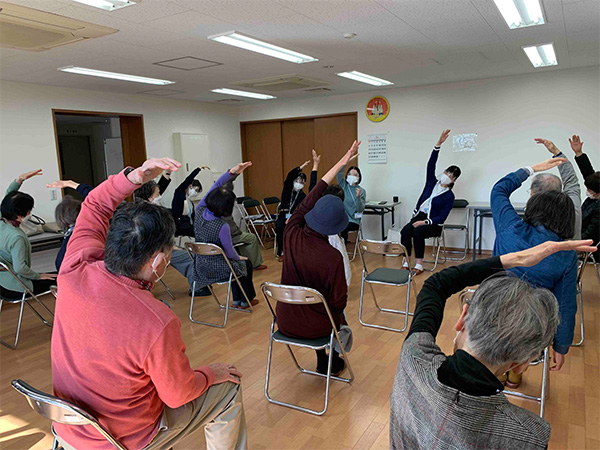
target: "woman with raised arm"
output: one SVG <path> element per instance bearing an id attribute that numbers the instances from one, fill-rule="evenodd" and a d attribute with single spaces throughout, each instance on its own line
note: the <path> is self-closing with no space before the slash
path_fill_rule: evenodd
<path id="1" fill-rule="evenodd" d="M 50 286 L 55 284 L 56 274 L 44 273 L 40 274 L 31 268 L 31 258 L 32 248 L 28 237 L 20 227 L 21 222 L 29 218 L 34 206 L 34 199 L 28 194 L 18 191 L 25 181 L 35 176 L 42 175 L 42 168 L 21 175 L 14 180 L 7 189 L 6 194 L 1 203 L 0 238 L 0 261 L 10 266 L 21 282 L 36 294 L 48 291 Z M 0 290 L 4 298 L 18 299 L 22 298 L 24 288 L 9 272 L 0 272 Z"/>
<path id="2" fill-rule="evenodd" d="M 338 234 L 347 227 L 348 219 L 342 199 L 335 195 L 322 195 L 338 173 L 351 160 L 357 156 L 360 142 L 355 141 L 352 146 L 336 165 L 327 172 L 295 210 L 287 223 L 284 241 L 283 267 L 281 280 L 282 284 L 312 288 L 320 292 L 325 299 L 337 328 L 345 324 L 344 311 L 347 301 L 348 290 L 343 259 L 339 251 L 329 243 L 329 236 Z M 283 334 L 293 337 L 310 338 L 329 336 L 331 332 L 331 323 L 323 305 L 292 305 L 279 302 L 276 308 L 277 321 L 279 329 Z M 346 364 L 336 351 L 332 349 L 332 374 L 336 375 L 342 372 Z M 328 359 L 325 350 L 317 350 L 317 371 L 323 374 L 327 373 Z"/>
<path id="3" fill-rule="evenodd" d="M 348 233 L 351 231 L 358 231 L 362 218 L 362 214 L 366 205 L 366 190 L 360 186 L 362 179 L 362 175 L 358 166 L 352 166 L 347 169 L 345 179 L 344 176 L 345 166 L 343 166 L 336 175 L 338 184 L 344 192 L 344 205 L 348 219 L 348 226 L 340 234 L 346 244 L 348 240 Z"/>
<path id="4" fill-rule="evenodd" d="M 427 165 L 425 186 L 421 195 L 418 200 L 411 220 L 401 231 L 401 241 L 410 257 L 414 243 L 415 257 L 414 273 L 418 275 L 424 271 L 423 264 L 425 249 L 425 239 L 432 237 L 440 236 L 443 224 L 453 208 L 455 195 L 452 190 L 456 181 L 461 174 L 460 168 L 454 165 L 449 166 L 444 172 L 436 176 L 436 165 L 441 146 L 447 139 L 451 130 L 447 129 L 443 131 L 434 147 Z M 404 260 L 403 267 L 408 268 L 408 261 Z"/>
<path id="5" fill-rule="evenodd" d="M 239 279 L 243 289 L 252 307 L 258 303 L 252 277 L 253 267 L 247 257 L 240 256 L 235 250 L 233 245 L 230 228 L 223 218 L 232 215 L 235 202 L 235 194 L 223 185 L 252 165 L 252 162 L 244 162 L 237 165 L 222 175 L 213 185 L 207 194 L 196 208 L 194 224 L 196 242 L 215 244 L 221 247 Z M 227 262 L 213 256 L 195 255 L 195 278 L 197 286 L 206 286 L 219 282 L 227 281 L 231 275 Z M 233 302 L 234 308 L 247 309 L 249 305 L 237 283 L 232 283 Z"/>

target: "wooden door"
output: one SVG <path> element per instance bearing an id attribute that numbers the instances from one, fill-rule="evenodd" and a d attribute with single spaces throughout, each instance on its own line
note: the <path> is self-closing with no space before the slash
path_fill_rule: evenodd
<path id="1" fill-rule="evenodd" d="M 242 153 L 245 161 L 250 161 L 254 164 L 244 172 L 244 194 L 260 201 L 264 198 L 274 196 L 280 197 L 283 183 L 281 121 L 261 123 L 243 124 L 241 129 L 242 133 Z"/>
<path id="2" fill-rule="evenodd" d="M 351 114 L 349 115 L 343 115 L 327 117 L 319 117 L 314 119 L 314 139 L 315 149 L 318 154 L 322 155 L 320 166 L 320 176 L 332 167 L 344 154 L 350 147 L 355 139 L 357 139 L 357 114 Z M 350 165 L 358 165 L 356 158 Z M 365 151 L 365 146 L 360 150 Z"/>
<path id="3" fill-rule="evenodd" d="M 312 161 L 312 151 L 315 147 L 314 138 L 314 119 L 309 119 L 282 121 L 282 127 L 283 177 L 285 178 L 290 170 L 301 165 L 308 160 Z M 308 177 L 312 168 L 312 162 L 303 171 Z"/>
<path id="4" fill-rule="evenodd" d="M 130 166 L 135 168 L 140 166 L 147 160 L 146 152 L 144 126 L 143 121 L 143 116 L 119 116 L 120 122 L 124 166 L 126 167 Z"/>

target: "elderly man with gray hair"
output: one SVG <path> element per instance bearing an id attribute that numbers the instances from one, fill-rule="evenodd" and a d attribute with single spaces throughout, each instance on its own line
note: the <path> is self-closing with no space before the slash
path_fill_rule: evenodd
<path id="1" fill-rule="evenodd" d="M 551 254 L 566 250 L 593 251 L 592 240 L 582 241 L 547 242 L 526 250 L 448 268 L 431 276 L 424 284 L 419 294 L 412 324 L 402 349 L 391 397 L 390 448 L 397 449 L 435 448 L 440 449 L 502 448 L 537 449 L 547 447 L 551 430 L 548 422 L 531 412 L 510 403 L 503 393 L 503 385 L 496 377 L 511 369 L 520 373 L 551 343 L 559 322 L 558 303 L 553 294 L 545 289 L 537 289 L 517 277 L 504 275 L 503 270 L 519 266 L 533 266 Z M 447 357 L 435 343 L 442 321 L 446 300 L 466 287 L 481 284 L 470 301 L 462 307 L 462 312 L 455 326 L 454 354 Z"/>

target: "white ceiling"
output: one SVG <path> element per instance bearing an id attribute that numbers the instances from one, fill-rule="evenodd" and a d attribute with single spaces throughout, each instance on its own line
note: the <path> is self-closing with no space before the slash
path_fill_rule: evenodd
<path id="1" fill-rule="evenodd" d="M 153 90 L 149 93 L 172 98 L 214 102 L 229 97 L 209 91 L 214 88 L 229 87 L 232 82 L 296 73 L 332 82 L 330 93 L 312 93 L 301 90 L 278 93 L 275 103 L 290 98 L 301 98 L 390 89 L 372 87 L 335 76 L 336 72 L 356 70 L 393 81 L 393 88 L 598 65 L 600 61 L 600 0 L 541 0 L 548 24 L 510 31 L 492 0 L 143 0 L 137 5 L 109 12 L 68 0 L 4 0 L 12 3 L 119 29 L 118 33 L 37 53 L 1 48 L 0 53 L 0 76 L 3 80 L 122 93 L 136 93 Z M 207 35 L 236 30 L 284 47 L 316 57 L 320 61 L 298 65 L 207 40 Z M 177 81 L 164 92 L 160 87 L 58 72 L 57 68 L 69 65 Z M 551 68 L 534 69 L 521 49 L 523 45 L 554 42 L 559 65 Z M 187 56 L 218 62 L 222 65 L 187 71 L 152 64 Z M 357 33 L 354 39 L 344 40 L 343 33 Z M 249 99 L 240 104 L 261 102 Z"/>

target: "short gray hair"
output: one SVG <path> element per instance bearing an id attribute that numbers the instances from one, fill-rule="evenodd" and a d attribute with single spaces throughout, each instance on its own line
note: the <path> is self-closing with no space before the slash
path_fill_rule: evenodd
<path id="1" fill-rule="evenodd" d="M 549 174 L 545 173 L 536 175 L 532 180 L 530 189 L 533 195 L 541 192 L 550 191 L 555 191 L 562 192 L 562 183 L 560 178 L 553 174 Z"/>
<path id="2" fill-rule="evenodd" d="M 547 289 L 536 288 L 516 276 L 503 275 L 489 278 L 481 284 L 469 302 L 469 306 L 465 319 L 465 327 L 468 333 L 468 344 L 474 355 L 491 365 L 501 365 L 507 363 L 524 363 L 538 357 L 543 349 L 551 343 L 559 323 L 559 314 L 558 303 L 554 295 Z"/>

